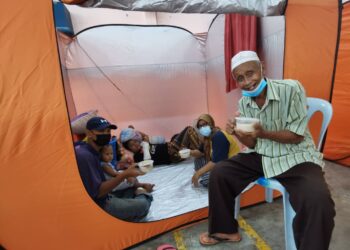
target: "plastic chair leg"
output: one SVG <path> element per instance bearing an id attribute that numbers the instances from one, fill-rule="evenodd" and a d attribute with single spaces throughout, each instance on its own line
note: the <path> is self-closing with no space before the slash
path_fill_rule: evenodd
<path id="1" fill-rule="evenodd" d="M 241 197 L 240 193 L 235 199 L 235 206 L 234 210 L 235 209 L 234 213 L 234 217 L 237 221 L 239 215 L 240 209 L 240 195 Z"/>
<path id="2" fill-rule="evenodd" d="M 286 250 L 295 250 L 297 249 L 295 243 L 293 229 L 293 225 L 292 227 L 294 216 L 295 218 L 295 212 L 292 207 L 289 201 L 289 195 L 287 192 L 283 192 L 283 196 L 284 216 L 284 220 L 285 240 L 285 244 Z"/>
<path id="3" fill-rule="evenodd" d="M 269 188 L 266 187 L 265 190 L 265 198 L 266 202 L 271 203 L 273 202 L 273 189 Z"/>

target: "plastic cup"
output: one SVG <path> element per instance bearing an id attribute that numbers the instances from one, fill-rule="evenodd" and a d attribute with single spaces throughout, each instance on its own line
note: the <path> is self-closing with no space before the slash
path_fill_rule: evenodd
<path id="1" fill-rule="evenodd" d="M 183 149 L 179 151 L 179 154 L 182 159 L 185 159 L 190 157 L 190 149 Z"/>
<path id="2" fill-rule="evenodd" d="M 153 168 L 153 162 L 155 161 L 151 160 L 146 160 L 142 161 L 136 164 L 139 166 L 140 171 L 144 172 L 142 173 L 147 173 L 151 171 Z"/>
<path id="3" fill-rule="evenodd" d="M 236 117 L 236 128 L 245 132 L 253 132 L 254 130 L 254 124 L 256 123 L 260 123 L 259 119 L 255 118 L 241 117 Z"/>

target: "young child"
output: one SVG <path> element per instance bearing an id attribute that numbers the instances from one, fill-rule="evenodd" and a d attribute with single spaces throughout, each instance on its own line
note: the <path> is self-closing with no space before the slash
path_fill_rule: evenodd
<path id="1" fill-rule="evenodd" d="M 113 159 L 113 150 L 112 145 L 107 145 L 102 147 L 101 152 L 101 166 L 104 172 L 104 174 L 107 180 L 118 175 L 118 171 L 115 167 L 111 162 Z M 143 183 L 139 183 L 136 177 L 129 177 L 121 183 L 115 188 L 114 187 L 113 192 L 120 190 L 122 190 L 133 187 L 137 188 L 139 187 L 143 187 L 148 192 L 152 192 L 154 185 L 155 184 Z"/>
<path id="2" fill-rule="evenodd" d="M 119 152 L 118 150 L 120 160 L 118 162 L 116 168 L 117 171 L 126 169 L 135 162 L 134 161 L 132 154 L 124 149 L 123 147 L 119 147 Z"/>

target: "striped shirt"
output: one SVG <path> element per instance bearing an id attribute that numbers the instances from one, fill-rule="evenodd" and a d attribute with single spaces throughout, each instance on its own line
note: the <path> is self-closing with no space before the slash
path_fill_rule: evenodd
<path id="1" fill-rule="evenodd" d="M 281 143 L 267 139 L 257 138 L 257 142 L 254 149 L 246 149 L 244 153 L 256 152 L 262 156 L 263 171 L 266 178 L 274 177 L 286 171 L 296 165 L 305 162 L 312 162 L 322 167 L 324 166 L 323 155 L 316 148 L 308 128 L 307 108 L 305 92 L 302 86 L 298 81 L 292 80 L 273 80 L 267 79 L 267 95 L 265 103 L 261 109 L 252 98 L 243 96 L 239 102 L 239 110 L 242 117 L 249 117 L 258 118 L 263 128 L 269 131 L 275 131 L 288 130 L 297 134 L 304 136 L 304 140 L 298 144 L 289 144 Z"/>

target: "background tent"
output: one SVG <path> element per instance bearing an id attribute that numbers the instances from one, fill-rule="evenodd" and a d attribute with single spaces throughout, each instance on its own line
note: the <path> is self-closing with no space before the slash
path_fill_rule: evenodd
<path id="1" fill-rule="evenodd" d="M 126 247 L 178 226 L 207 216 L 207 210 L 200 210 L 162 221 L 141 224 L 127 223 L 113 218 L 94 205 L 84 190 L 77 170 L 69 124 L 69 119 L 63 86 L 55 34 L 51 1 L 39 0 L 34 3 L 29 1 L 4 2 L 0 9 L 0 66 L 0 89 L 2 114 L 0 118 L 1 131 L 0 136 L 2 143 L 0 154 L 1 163 L 0 192 L 2 199 L 0 207 L 0 244 L 9 249 L 118 249 Z M 308 95 L 332 100 L 335 112 L 334 119 L 329 129 L 325 149 L 330 155 L 335 146 L 339 147 L 336 152 L 341 157 L 349 153 L 349 135 L 344 128 L 349 122 L 349 118 L 342 118 L 349 105 L 349 99 L 346 94 L 349 75 L 345 69 L 349 57 L 348 42 L 349 4 L 331 0 L 289 0 L 285 14 L 286 22 L 284 66 L 284 76 L 299 79 L 306 88 Z M 208 103 L 212 102 L 212 112 L 223 113 L 221 123 L 228 110 L 221 111 L 220 104 L 231 106 L 228 101 L 232 101 L 229 94 L 222 98 L 208 97 Z M 208 80 L 208 90 L 218 91 L 218 87 L 211 85 Z M 218 73 L 217 68 L 213 67 L 213 71 Z"/>

